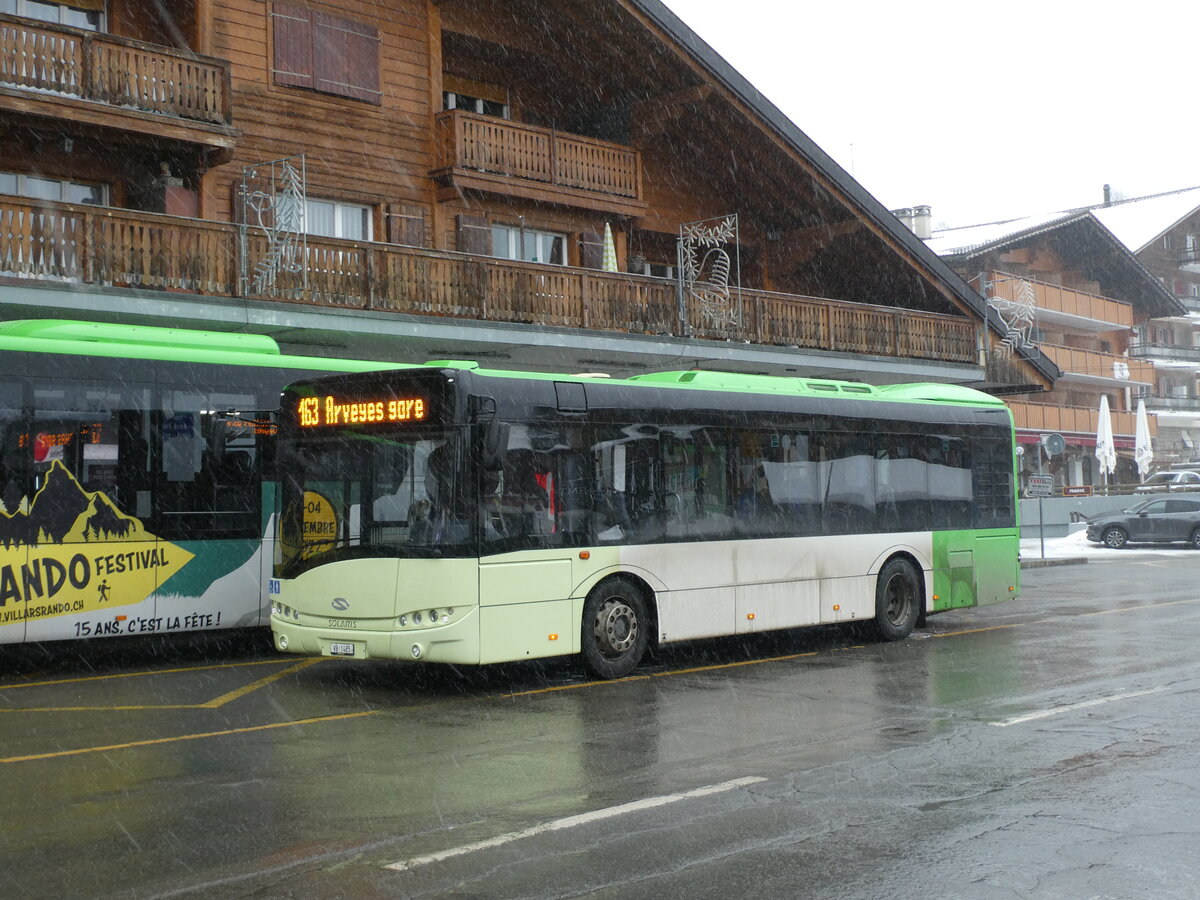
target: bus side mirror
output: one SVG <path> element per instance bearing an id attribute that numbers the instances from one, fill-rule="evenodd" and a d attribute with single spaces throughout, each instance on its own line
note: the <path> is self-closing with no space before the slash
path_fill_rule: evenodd
<path id="1" fill-rule="evenodd" d="M 485 426 L 483 436 L 482 463 L 485 470 L 495 471 L 503 468 L 508 446 L 510 431 L 510 424 L 493 417 Z"/>

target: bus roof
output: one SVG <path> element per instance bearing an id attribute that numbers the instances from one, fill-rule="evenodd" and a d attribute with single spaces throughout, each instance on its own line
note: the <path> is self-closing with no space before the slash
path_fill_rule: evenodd
<path id="1" fill-rule="evenodd" d="M 592 375 L 568 375 L 483 369 L 474 361 L 440 360 L 428 362 L 425 366 L 470 371 L 483 377 L 536 379 L 598 384 L 687 388 L 703 390 L 849 399 L 877 400 L 891 402 L 923 402 L 984 407 L 1005 408 L 1005 402 L 995 396 L 960 385 L 937 383 L 914 383 L 874 386 L 865 383 L 811 378 L 759 375 L 706 370 L 671 371 L 640 374 L 623 379 Z"/>
<path id="2" fill-rule="evenodd" d="M 397 363 L 288 355 L 281 353 L 277 341 L 266 335 L 53 319 L 17 320 L 0 323 L 0 350 L 15 352 L 55 353 L 68 355 L 261 367 L 306 369 L 332 372 L 359 372 L 410 367 Z"/>

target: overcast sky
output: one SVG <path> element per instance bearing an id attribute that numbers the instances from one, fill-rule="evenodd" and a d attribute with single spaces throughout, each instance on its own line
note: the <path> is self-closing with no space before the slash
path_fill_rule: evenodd
<path id="1" fill-rule="evenodd" d="M 681 18 L 888 208 L 930 204 L 935 225 L 961 226 L 1097 203 L 1106 182 L 1125 198 L 1200 185 L 1200 42 L 1196 35 L 1200 4 L 1192 0 L 1111 4 L 1070 0 L 1009 0 L 1000 4 L 967 0 L 823 0 L 663 0 Z"/>

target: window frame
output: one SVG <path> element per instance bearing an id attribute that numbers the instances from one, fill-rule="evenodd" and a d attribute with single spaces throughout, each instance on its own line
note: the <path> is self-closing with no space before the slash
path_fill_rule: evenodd
<path id="1" fill-rule="evenodd" d="M 374 207 L 370 204 L 365 204 L 322 197 L 305 197 L 305 204 L 303 222 L 304 233 L 311 237 L 324 237 L 342 240 L 363 241 L 370 242 L 374 240 Z M 314 203 L 330 204 L 333 208 L 334 234 L 329 234 L 313 231 L 310 226 L 312 220 L 310 206 Z M 347 237 L 343 232 L 343 221 L 342 214 L 348 211 L 362 211 L 365 227 L 363 237 Z"/>

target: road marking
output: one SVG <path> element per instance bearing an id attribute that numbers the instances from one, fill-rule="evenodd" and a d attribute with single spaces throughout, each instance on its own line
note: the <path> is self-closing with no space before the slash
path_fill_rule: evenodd
<path id="1" fill-rule="evenodd" d="M 300 671 L 324 660 L 321 656 L 304 660 L 277 672 L 259 679 L 249 684 L 231 691 L 205 703 L 199 704 L 198 708 L 211 709 L 218 708 L 232 701 L 296 672 Z"/>
<path id="2" fill-rule="evenodd" d="M 520 831 L 500 835 L 486 840 L 436 853 L 388 864 L 384 868 L 402 871 L 411 870 L 421 866 L 478 851 L 502 846 L 525 838 L 584 825 L 647 809 L 659 807 L 695 797 L 707 796 L 766 781 L 765 777 L 750 776 L 675 794 L 657 796 L 552 821 Z"/>
<path id="3" fill-rule="evenodd" d="M 277 672 L 235 689 L 206 702 L 193 704 L 161 704 L 47 707 L 0 707 L 0 713 L 36 712 L 133 711 L 203 709 L 215 709 L 294 673 L 324 661 L 323 656 L 303 660 Z M 180 672 L 190 672 L 205 668 L 222 668 L 227 666 L 208 666 L 186 669 L 166 670 L 160 674 L 176 674 Z M 95 679 L 72 679 L 64 682 L 44 682 L 45 686 Z M 289 662 L 286 658 L 275 662 Z M 97 676 L 102 679 L 111 676 Z M 110 677 L 125 677 L 119 675 Z"/>
<path id="4" fill-rule="evenodd" d="M 0 758 L 0 764 L 7 764 L 133 748 L 261 731 L 364 717 L 377 714 L 379 710 L 367 710 L 358 712 L 326 716 L 246 727 L 152 739 L 110 745 L 90 747 L 36 754 Z"/>
<path id="5" fill-rule="evenodd" d="M 268 665 L 278 665 L 291 661 L 287 657 L 283 658 L 234 663 L 209 664 L 197 666 L 113 674 L 0 685 L 0 691 L 43 686 L 49 686 L 157 675 L 186 673 L 227 668 L 235 668 Z"/>
<path id="6" fill-rule="evenodd" d="M 1068 712 L 1097 706 L 1118 701 L 1157 693 L 1167 690 L 1166 685 L 1143 691 L 1131 692 L 1099 698 L 1070 705 L 1055 707 L 1001 721 L 988 723 L 996 727 L 1006 727 L 1027 722 L 1051 717 Z"/>

